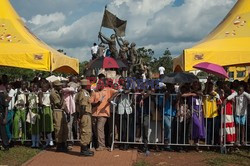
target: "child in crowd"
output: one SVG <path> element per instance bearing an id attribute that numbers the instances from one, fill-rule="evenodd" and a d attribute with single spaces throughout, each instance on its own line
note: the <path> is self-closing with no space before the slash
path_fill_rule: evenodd
<path id="1" fill-rule="evenodd" d="M 178 97 L 177 104 L 177 113 L 179 121 L 179 127 L 180 125 L 179 132 L 179 138 L 178 138 L 179 143 L 184 144 L 189 144 L 190 136 L 191 129 L 190 131 L 191 119 L 192 113 L 189 107 L 187 102 L 187 98 L 182 96 L 184 94 L 188 94 L 190 91 L 189 85 L 185 84 L 180 87 L 180 91 L 177 97 Z"/>
<path id="2" fill-rule="evenodd" d="M 191 107 L 192 115 L 192 139 L 193 139 L 196 146 L 196 150 L 199 152 L 201 152 L 198 147 L 199 143 L 199 139 L 200 140 L 205 138 L 204 117 L 203 119 L 204 115 L 203 112 L 201 94 L 202 96 L 201 90 L 201 86 L 200 82 L 196 81 L 192 83 L 191 88 L 191 92 L 189 93 L 183 94 L 182 97 L 189 97 L 188 101 L 189 107 L 190 109 Z"/>
<path id="3" fill-rule="evenodd" d="M 21 120 L 21 131 L 22 137 L 21 135 L 22 141 L 26 139 L 26 112 L 27 112 L 26 108 L 27 104 L 27 100 L 28 90 L 27 91 L 28 84 L 27 82 L 23 82 L 21 83 L 21 87 L 18 91 L 17 94 L 17 98 L 15 104 L 16 110 L 14 118 L 13 127 L 13 138 L 15 139 L 19 139 L 20 133 L 20 128 L 19 123 Z"/>
<path id="4" fill-rule="evenodd" d="M 9 142 L 11 142 L 12 136 L 12 129 L 13 125 L 12 127 L 14 112 L 15 100 L 17 91 L 13 89 L 11 84 L 7 84 L 6 86 L 6 90 L 8 94 L 8 96 L 7 100 L 9 105 L 8 106 L 8 112 L 6 126 L 6 131 Z"/>
<path id="5" fill-rule="evenodd" d="M 238 93 L 234 93 L 235 99 L 235 118 L 236 128 L 237 140 L 236 145 L 239 145 L 240 143 L 243 145 L 247 144 L 246 143 L 245 138 L 245 128 L 246 122 L 247 110 L 247 106 L 250 99 L 250 94 L 244 91 L 244 87 L 242 86 L 241 85 L 238 89 Z M 240 141 L 241 139 L 241 143 Z"/>
<path id="6" fill-rule="evenodd" d="M 224 83 L 223 86 L 223 90 L 221 98 L 223 103 L 224 107 L 222 107 L 222 116 L 225 116 L 221 119 L 224 119 L 221 127 L 225 132 L 225 134 L 223 134 L 223 138 L 224 138 L 222 141 L 223 141 L 223 143 L 225 138 L 225 144 L 226 143 L 235 143 L 236 137 L 235 130 L 235 126 L 233 113 L 234 97 L 238 94 L 235 91 L 230 89 L 228 83 Z"/>
<path id="7" fill-rule="evenodd" d="M 29 111 L 31 111 L 32 112 L 34 116 L 32 117 L 30 117 L 31 129 L 32 146 L 30 147 L 34 148 L 38 148 L 39 146 L 40 139 L 39 130 L 39 119 L 38 112 L 39 114 L 38 105 L 39 101 L 38 96 L 38 85 L 36 84 L 32 84 L 30 90 L 31 88 L 31 91 L 28 96 L 28 101 Z M 35 119 L 33 123 L 33 118 Z"/>
<path id="8" fill-rule="evenodd" d="M 52 137 L 52 132 L 54 131 L 53 120 L 53 116 L 51 107 L 50 94 L 50 90 L 49 92 L 50 86 L 51 85 L 47 82 L 45 82 L 41 85 L 42 89 L 42 92 L 39 93 L 39 103 L 41 107 L 41 118 L 40 125 L 41 123 L 42 132 L 46 133 L 47 138 L 46 141 L 46 147 L 50 146 L 54 146 L 53 140 Z"/>
<path id="9" fill-rule="evenodd" d="M 210 145 L 215 143 L 218 144 L 219 142 L 219 123 L 220 119 L 219 118 L 217 102 L 220 101 L 220 97 L 218 93 L 214 91 L 214 86 L 213 82 L 208 82 L 206 85 L 205 92 L 204 90 L 203 105 L 204 115 L 206 127 L 207 135 L 206 139 L 206 143 Z"/>

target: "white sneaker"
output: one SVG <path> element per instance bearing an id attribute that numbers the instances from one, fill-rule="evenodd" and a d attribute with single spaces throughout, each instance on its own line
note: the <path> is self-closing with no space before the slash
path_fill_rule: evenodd
<path id="1" fill-rule="evenodd" d="M 51 146 L 55 146 L 54 145 L 53 141 L 50 141 L 49 145 Z"/>

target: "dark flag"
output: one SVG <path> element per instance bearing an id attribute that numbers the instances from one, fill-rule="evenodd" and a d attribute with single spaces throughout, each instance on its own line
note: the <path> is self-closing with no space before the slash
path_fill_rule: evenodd
<path id="1" fill-rule="evenodd" d="M 102 26 L 108 28 L 113 29 L 115 30 L 117 35 L 121 37 L 121 36 L 125 36 L 125 33 L 127 21 L 122 20 L 117 17 L 113 14 L 107 10 L 105 10 L 102 22 Z"/>

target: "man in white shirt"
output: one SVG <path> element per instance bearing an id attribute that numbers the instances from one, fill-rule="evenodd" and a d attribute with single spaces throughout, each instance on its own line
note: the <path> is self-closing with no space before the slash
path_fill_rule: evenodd
<path id="1" fill-rule="evenodd" d="M 91 48 L 92 60 L 93 60 L 97 58 L 98 46 L 95 42 Z"/>
<path id="2" fill-rule="evenodd" d="M 159 70 L 160 75 L 160 79 L 163 79 L 164 74 L 165 70 L 165 68 L 161 65 L 158 70 Z"/>

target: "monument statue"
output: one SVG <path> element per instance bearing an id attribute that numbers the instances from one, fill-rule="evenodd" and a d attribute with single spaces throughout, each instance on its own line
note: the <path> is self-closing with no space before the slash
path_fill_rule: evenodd
<path id="1" fill-rule="evenodd" d="M 138 58 L 138 56 L 136 48 L 136 45 L 133 41 L 130 46 L 129 53 L 129 59 L 132 64 L 135 64 Z"/>
<path id="2" fill-rule="evenodd" d="M 126 40 L 121 39 L 123 38 L 118 38 L 116 35 L 117 39 L 117 42 L 120 47 L 119 52 L 119 59 L 120 57 L 123 61 L 127 61 L 129 50 L 129 42 Z"/>
<path id="3" fill-rule="evenodd" d="M 116 38 L 115 34 L 112 34 L 109 39 L 108 37 L 107 37 L 100 32 L 99 33 L 99 37 L 102 43 L 107 44 L 108 44 L 110 52 L 111 52 L 111 56 L 115 58 L 119 57 L 118 56 L 118 52 L 116 46 Z"/>

